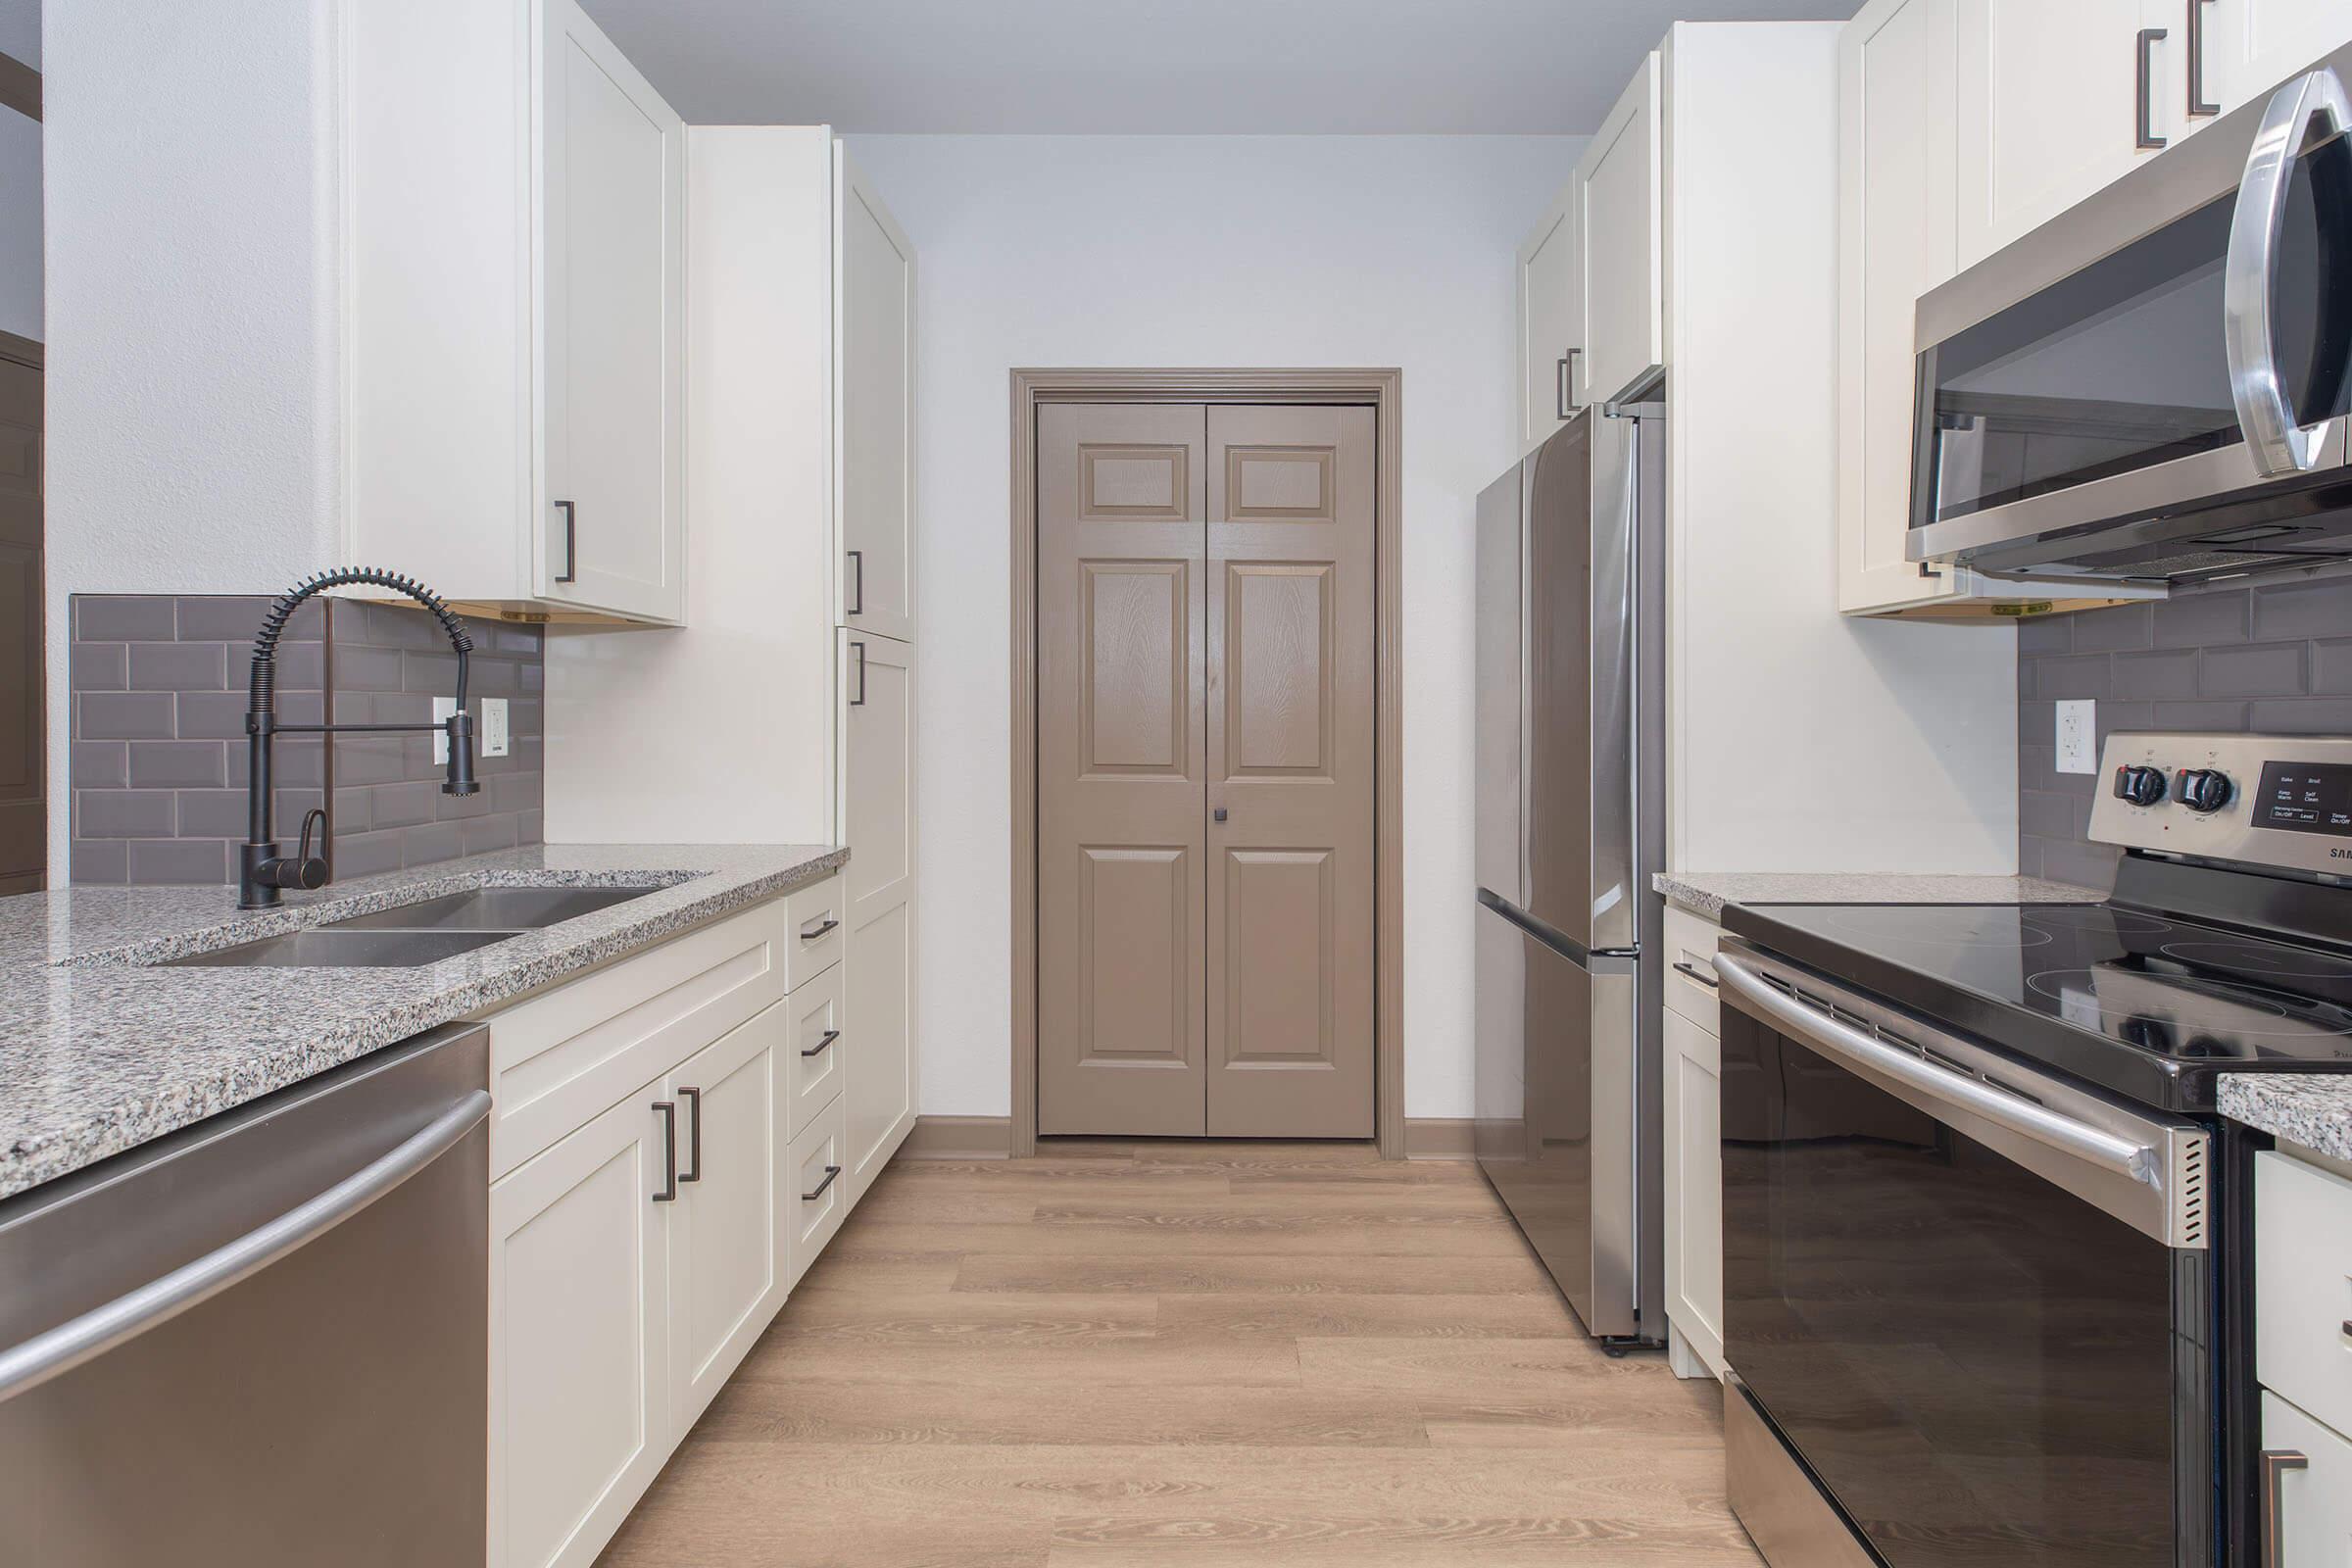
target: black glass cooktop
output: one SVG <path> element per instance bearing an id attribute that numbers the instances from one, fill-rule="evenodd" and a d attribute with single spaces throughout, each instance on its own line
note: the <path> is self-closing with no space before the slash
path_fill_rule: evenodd
<path id="1" fill-rule="evenodd" d="M 2202 1108 L 2213 1103 L 2213 1075 L 2223 1071 L 2352 1070 L 2352 956 L 2107 904 L 2034 906 L 1739 906 L 1727 911 L 1728 928 L 1795 961 L 2105 1087 L 2166 1108 Z"/>

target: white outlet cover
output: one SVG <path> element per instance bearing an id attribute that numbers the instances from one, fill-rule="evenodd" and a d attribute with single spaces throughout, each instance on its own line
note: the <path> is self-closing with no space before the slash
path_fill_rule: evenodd
<path id="1" fill-rule="evenodd" d="M 487 758 L 508 757 L 511 748 L 508 699 L 491 697 L 482 699 L 482 721 L 480 755 Z"/>
<path id="2" fill-rule="evenodd" d="M 2062 773 L 2094 774 L 2098 767 L 2096 734 L 2095 704 L 2094 700 L 2063 700 L 2056 703 L 2056 722 L 2055 735 L 2056 770 Z"/>
<path id="3" fill-rule="evenodd" d="M 441 725 L 456 712 L 455 697 L 435 697 L 432 706 L 432 721 L 437 725 Z M 449 760 L 449 743 L 446 729 L 438 729 L 433 738 L 433 761 L 438 765 L 446 765 Z"/>

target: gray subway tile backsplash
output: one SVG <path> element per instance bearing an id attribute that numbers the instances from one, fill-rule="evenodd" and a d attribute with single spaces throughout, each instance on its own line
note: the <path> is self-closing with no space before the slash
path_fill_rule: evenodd
<path id="1" fill-rule="evenodd" d="M 231 879 L 246 808 L 245 677 L 251 643 L 271 601 L 263 596 L 77 596 L 73 604 L 69 684 L 73 690 L 73 880 L 77 883 L 223 883 Z M 482 849 L 539 842 L 543 832 L 540 742 L 543 635 L 536 629 L 472 621 L 471 694 L 479 731 L 479 697 L 510 696 L 511 756 L 478 760 L 483 792 L 462 800 L 441 796 L 430 737 L 343 737 L 328 747 L 317 738 L 280 735 L 275 748 L 278 833 L 290 842 L 306 810 L 332 799 L 330 856 L 337 877 L 424 865 Z M 338 721 L 429 722 L 433 696 L 451 690 L 456 665 L 437 623 L 419 611 L 349 600 L 312 600 L 293 615 L 278 646 L 277 712 L 289 723 L 320 723 L 332 699 Z"/>
<path id="2" fill-rule="evenodd" d="M 2054 772 L 2055 699 L 2086 697 L 2097 701 L 2097 741 L 2118 730 L 2151 729 L 2233 733 L 2352 734 L 2352 576 L 2290 580 L 2179 595 L 2165 601 L 2047 617 L 2021 625 L 2019 642 L 2020 752 L 2020 867 L 2025 872 L 2100 887 L 2108 886 L 2119 852 L 2088 840 L 2086 818 L 2101 776 Z"/>

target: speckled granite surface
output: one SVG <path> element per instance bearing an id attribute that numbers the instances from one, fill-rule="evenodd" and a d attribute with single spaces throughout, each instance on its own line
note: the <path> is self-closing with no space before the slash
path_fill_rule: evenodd
<path id="1" fill-rule="evenodd" d="M 1653 886 L 1673 904 L 1709 919 L 1720 919 L 1725 904 L 2057 904 L 2104 902 L 2107 892 L 2034 877 L 1868 873 L 1662 872 L 1653 875 Z"/>
<path id="2" fill-rule="evenodd" d="M 267 912 L 238 913 L 232 889 L 88 887 L 0 899 L 0 1198 L 24 1190 L 453 1019 L 463 1017 L 722 914 L 773 898 L 838 870 L 849 852 L 830 846 L 534 846 L 342 883 Z M 479 886 L 549 885 L 652 886 L 647 897 L 415 968 L 156 968 L 143 965 Z"/>
<path id="3" fill-rule="evenodd" d="M 2280 1139 L 2339 1159 L 2352 1160 L 2352 1075 L 2225 1074 L 2218 1077 L 2218 1107 L 2224 1115 Z"/>

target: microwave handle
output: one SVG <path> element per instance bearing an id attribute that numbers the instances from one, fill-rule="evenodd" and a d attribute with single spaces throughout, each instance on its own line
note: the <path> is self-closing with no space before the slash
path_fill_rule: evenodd
<path id="1" fill-rule="evenodd" d="M 2312 122 L 2324 118 L 2330 132 L 2352 131 L 2352 104 L 2333 69 L 2322 67 L 2284 84 L 2271 99 L 2254 138 L 2234 206 L 2225 265 L 2225 339 L 2233 405 L 2259 473 L 2270 479 L 2312 469 L 2318 460 L 2324 426 L 2300 426 L 2279 370 L 2272 313 L 2272 292 L 2291 172 Z"/>

